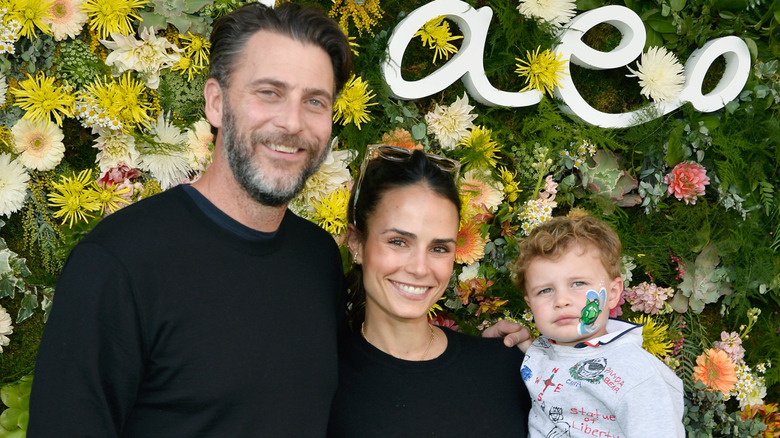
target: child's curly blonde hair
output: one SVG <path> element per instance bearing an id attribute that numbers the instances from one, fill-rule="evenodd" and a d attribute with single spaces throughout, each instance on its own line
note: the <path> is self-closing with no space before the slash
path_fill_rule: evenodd
<path id="1" fill-rule="evenodd" d="M 554 261 L 576 246 L 583 250 L 590 248 L 597 250 L 601 261 L 610 278 L 621 277 L 621 253 L 622 247 L 619 237 L 611 227 L 602 221 L 590 215 L 575 210 L 567 216 L 556 217 L 536 227 L 529 236 L 520 242 L 518 258 L 510 267 L 515 285 L 525 293 L 525 281 L 527 268 L 534 258 L 541 257 Z"/>

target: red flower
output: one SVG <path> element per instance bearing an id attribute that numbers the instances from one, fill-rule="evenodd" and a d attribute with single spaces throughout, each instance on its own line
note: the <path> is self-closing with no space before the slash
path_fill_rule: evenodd
<path id="1" fill-rule="evenodd" d="M 698 196 L 703 196 L 705 192 L 705 187 L 710 181 L 706 174 L 706 169 L 702 166 L 696 163 L 690 163 L 684 162 L 676 165 L 670 173 L 666 175 L 664 181 L 668 186 L 668 195 L 673 195 L 679 200 L 684 200 L 686 204 L 695 204 Z"/>

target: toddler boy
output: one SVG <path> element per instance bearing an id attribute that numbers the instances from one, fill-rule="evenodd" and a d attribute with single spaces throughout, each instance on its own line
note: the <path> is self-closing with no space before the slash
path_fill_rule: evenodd
<path id="1" fill-rule="evenodd" d="M 621 243 L 616 233 L 606 224 L 591 216 L 579 215 L 579 217 L 557 217 L 537 227 L 520 244 L 519 258 L 513 267 L 516 285 L 523 291 L 541 336 L 528 347 L 522 369 L 523 378 L 532 397 L 532 408 L 529 418 L 530 437 L 598 437 L 627 438 L 661 437 L 666 438 L 684 437 L 682 382 L 665 364 L 642 348 L 642 326 L 609 317 L 609 311 L 617 305 L 623 290 L 623 281 L 620 274 Z"/>

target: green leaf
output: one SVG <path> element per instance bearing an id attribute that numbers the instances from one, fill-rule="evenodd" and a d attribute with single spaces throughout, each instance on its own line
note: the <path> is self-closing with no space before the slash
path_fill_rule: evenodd
<path id="1" fill-rule="evenodd" d="M 683 10 L 686 4 L 686 0 L 671 0 L 670 4 L 672 11 L 677 12 Z"/>
<path id="2" fill-rule="evenodd" d="M 670 134 L 665 161 L 671 168 L 685 159 L 681 139 L 683 135 L 683 125 L 678 125 Z"/>
<path id="3" fill-rule="evenodd" d="M 670 18 L 662 17 L 660 13 L 652 15 L 645 20 L 645 23 L 654 30 L 660 33 L 676 33 L 676 27 L 672 23 Z"/>
<path id="4" fill-rule="evenodd" d="M 16 322 L 20 323 L 31 316 L 34 310 L 37 306 L 37 294 L 33 293 L 26 293 L 22 300 Z"/>
<path id="5" fill-rule="evenodd" d="M 411 132 L 413 139 L 418 140 L 422 139 L 426 136 L 427 130 L 425 123 L 421 123 L 411 127 Z"/>
<path id="6" fill-rule="evenodd" d="M 580 11 L 586 11 L 590 10 L 595 9 L 604 5 L 604 0 L 576 0 L 576 8 Z"/>
<path id="7" fill-rule="evenodd" d="M 657 46 L 663 46 L 664 41 L 660 33 L 657 32 L 645 25 L 646 34 L 646 38 L 645 51 L 650 47 Z"/>

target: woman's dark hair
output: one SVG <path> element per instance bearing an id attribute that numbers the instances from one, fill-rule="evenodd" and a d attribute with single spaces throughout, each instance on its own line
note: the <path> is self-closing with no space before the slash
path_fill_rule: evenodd
<path id="1" fill-rule="evenodd" d="M 357 230 L 359 240 L 364 241 L 368 233 L 368 220 L 376 211 L 385 194 L 391 190 L 420 184 L 424 184 L 433 192 L 452 202 L 460 217 L 461 202 L 455 180 L 455 175 L 442 170 L 421 151 L 417 150 L 413 152 L 408 160 L 400 161 L 393 161 L 381 158 L 375 158 L 369 162 L 360 186 L 356 205 L 354 199 L 358 187 L 354 187 L 349 201 L 348 220 Z M 365 318 L 366 297 L 363 282 L 362 265 L 354 264 L 347 274 L 348 300 L 347 318 L 353 330 L 358 330 Z"/>
<path id="2" fill-rule="evenodd" d="M 335 94 L 339 94 L 352 73 L 352 54 L 347 38 L 337 24 L 324 13 L 321 9 L 290 2 L 285 2 L 274 9 L 259 3 L 252 3 L 245 5 L 218 19 L 213 27 L 210 39 L 210 77 L 216 79 L 222 88 L 229 87 L 234 68 L 247 42 L 256 32 L 264 30 L 289 37 L 296 41 L 314 45 L 321 48 L 329 55 L 333 68 L 335 83 Z"/>

